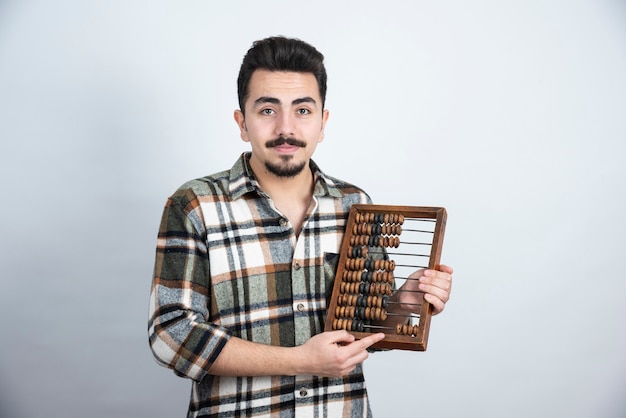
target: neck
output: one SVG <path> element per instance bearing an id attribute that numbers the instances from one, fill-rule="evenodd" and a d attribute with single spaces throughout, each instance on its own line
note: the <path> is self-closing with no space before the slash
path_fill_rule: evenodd
<path id="1" fill-rule="evenodd" d="M 308 165 L 298 175 L 291 177 L 280 177 L 266 170 L 265 167 L 256 168 L 251 164 L 252 169 L 262 190 L 270 196 L 276 207 L 291 223 L 297 237 L 298 236 L 306 219 L 313 195 L 314 177 Z"/>

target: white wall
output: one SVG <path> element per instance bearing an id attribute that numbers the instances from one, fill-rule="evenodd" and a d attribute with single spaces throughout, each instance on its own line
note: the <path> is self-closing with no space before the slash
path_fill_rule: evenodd
<path id="1" fill-rule="evenodd" d="M 0 2 L 0 165 L 2 181 L 0 307 L 0 416 L 183 417 L 190 385 L 154 363 L 147 344 L 147 307 L 156 232 L 164 199 L 183 181 L 227 168 L 245 148 L 231 116 L 236 106 L 235 78 L 242 56 L 255 39 L 277 34 L 299 37 L 317 46 L 327 57 L 331 119 L 315 160 L 329 173 L 364 186 L 378 203 L 445 206 L 450 212 L 443 258 L 456 269 L 453 297 L 445 313 L 433 320 L 427 353 L 397 351 L 373 355 L 366 365 L 372 405 L 378 417 L 621 417 L 626 415 L 626 347 L 623 264 L 626 247 L 625 155 L 626 124 L 626 4 L 617 0 L 538 1 L 422 1 L 222 2 L 33 0 Z"/>

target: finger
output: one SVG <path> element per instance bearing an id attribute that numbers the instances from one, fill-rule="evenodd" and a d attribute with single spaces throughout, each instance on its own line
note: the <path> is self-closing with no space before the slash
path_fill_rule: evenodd
<path id="1" fill-rule="evenodd" d="M 445 306 L 445 303 L 440 299 L 436 297 L 431 294 L 424 294 L 424 299 L 432 305 L 432 315 L 436 315 L 440 313 L 444 310 Z"/>
<path id="2" fill-rule="evenodd" d="M 420 282 L 418 287 L 420 291 L 424 292 L 425 296 L 427 295 L 431 295 L 439 299 L 445 303 L 449 300 L 450 294 L 450 289 L 449 282 L 435 280 L 431 283 L 427 282 Z"/>
<path id="3" fill-rule="evenodd" d="M 424 272 L 424 276 L 419 279 L 419 289 L 424 292 L 424 299 L 432 305 L 433 309 L 433 316 L 443 311 L 448 300 L 449 300 L 452 286 L 452 275 L 453 271 L 452 267 L 445 265 L 440 265 L 438 270 L 428 270 Z"/>
<path id="4" fill-rule="evenodd" d="M 429 269 L 430 270 L 425 270 L 422 276 L 422 277 L 435 278 L 444 279 L 450 281 L 451 281 L 452 275 L 452 274 L 446 271 Z"/>
<path id="5" fill-rule="evenodd" d="M 444 298 L 451 293 L 451 282 L 447 280 L 441 279 L 425 279 L 419 281 L 418 289 L 424 292 L 434 294 L 443 298 Z"/>
<path id="6" fill-rule="evenodd" d="M 427 284 L 435 286 L 440 288 L 448 292 L 451 290 L 452 281 L 452 277 L 450 273 L 443 272 L 434 270 L 426 270 L 425 275 L 418 279 L 421 284 Z"/>
<path id="7" fill-rule="evenodd" d="M 364 348 L 367 348 L 376 343 L 381 341 L 385 338 L 385 334 L 383 333 L 376 333 L 371 335 L 370 335 L 363 338 L 359 341 L 363 346 L 364 344 Z"/>
<path id="8" fill-rule="evenodd" d="M 340 343 L 347 344 L 352 343 L 355 339 L 354 335 L 350 334 L 345 330 L 337 330 L 335 331 L 328 331 L 327 333 L 329 337 L 329 343 L 333 344 Z"/>
<path id="9" fill-rule="evenodd" d="M 367 336 L 350 344 L 344 347 L 350 349 L 352 353 L 357 353 L 365 350 L 374 344 L 384 339 L 385 335 L 384 333 L 376 333 Z"/>
<path id="10" fill-rule="evenodd" d="M 449 266 L 445 265 L 440 265 L 439 268 L 440 271 L 447 273 L 451 275 L 453 274 L 453 268 Z"/>

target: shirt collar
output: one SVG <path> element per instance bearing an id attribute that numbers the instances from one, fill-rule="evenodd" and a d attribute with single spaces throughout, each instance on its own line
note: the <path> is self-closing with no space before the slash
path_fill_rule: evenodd
<path id="1" fill-rule="evenodd" d="M 230 173 L 230 177 L 229 190 L 233 200 L 240 198 L 246 194 L 252 192 L 257 192 L 265 196 L 265 194 L 261 189 L 250 166 L 249 161 L 251 154 L 250 152 L 244 152 L 231 168 Z M 339 198 L 343 197 L 344 193 L 338 188 L 333 179 L 323 173 L 314 161 L 310 159 L 309 166 L 314 176 L 315 182 L 313 195 L 317 197 L 327 196 Z"/>

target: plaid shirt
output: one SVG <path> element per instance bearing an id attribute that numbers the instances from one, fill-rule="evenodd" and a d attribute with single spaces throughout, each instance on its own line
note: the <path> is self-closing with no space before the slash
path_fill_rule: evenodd
<path id="1" fill-rule="evenodd" d="M 186 183 L 168 199 L 160 226 L 150 304 L 149 336 L 151 348 L 158 362 L 182 376 L 192 379 L 193 384 L 188 417 L 270 416 L 275 417 L 371 417 L 361 365 L 344 378 L 326 378 L 308 375 L 252 377 L 223 377 L 211 375 L 207 372 L 231 336 L 259 343 L 292 347 L 300 345 L 323 330 L 339 252 L 350 207 L 356 203 L 370 203 L 370 199 L 361 189 L 323 174 L 313 161 L 309 165 L 315 176 L 314 197 L 301 233 L 297 238 L 289 222 L 274 206 L 269 196 L 260 189 L 249 166 L 249 154 L 243 154 L 230 170 Z"/>

